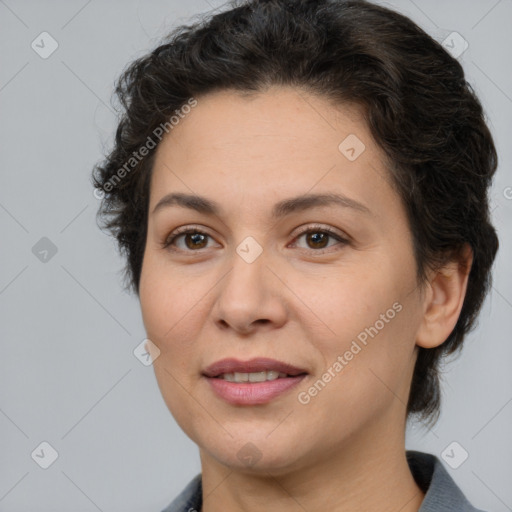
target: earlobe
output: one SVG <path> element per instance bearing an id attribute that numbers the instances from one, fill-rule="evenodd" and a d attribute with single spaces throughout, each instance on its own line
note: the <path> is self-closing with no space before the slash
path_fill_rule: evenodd
<path id="1" fill-rule="evenodd" d="M 433 273 L 429 280 L 428 291 L 425 295 L 423 319 L 417 333 L 416 340 L 417 345 L 424 348 L 433 348 L 442 344 L 449 336 L 455 327 L 463 305 L 468 283 L 468 279 L 473 260 L 473 254 L 469 245 L 465 244 L 457 259 L 452 260 L 440 269 Z"/>

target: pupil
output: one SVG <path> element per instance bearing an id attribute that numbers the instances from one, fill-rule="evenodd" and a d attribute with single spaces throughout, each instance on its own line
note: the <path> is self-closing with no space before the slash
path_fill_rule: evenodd
<path id="1" fill-rule="evenodd" d="M 198 247 L 200 243 L 202 238 L 204 238 L 204 235 L 198 233 L 190 235 L 190 234 L 187 235 L 187 239 L 192 240 L 192 243 L 188 246 L 193 248 L 195 247 L 197 248 Z M 195 242 L 199 242 L 199 244 L 197 243 Z"/>
<path id="2" fill-rule="evenodd" d="M 312 244 L 315 246 L 325 247 L 325 242 L 327 239 L 326 233 L 319 233 L 315 233 L 309 234 L 309 239 L 312 240 Z M 196 247 L 196 248 L 200 245 L 202 240 L 204 243 L 204 234 L 196 233 L 191 235 L 189 234 L 186 236 L 187 240 L 192 240 L 191 244 L 186 244 L 190 247 Z"/>
<path id="3" fill-rule="evenodd" d="M 326 245 L 324 244 L 322 244 L 322 240 L 324 243 L 327 238 L 325 234 L 326 233 L 314 233 L 310 235 L 310 238 L 313 238 L 313 244 L 320 244 L 322 248 Z"/>

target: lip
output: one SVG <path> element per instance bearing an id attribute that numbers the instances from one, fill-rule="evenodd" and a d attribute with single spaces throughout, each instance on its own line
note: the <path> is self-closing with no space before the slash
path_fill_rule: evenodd
<path id="1" fill-rule="evenodd" d="M 246 373 L 261 372 L 266 370 L 270 370 L 285 373 L 291 376 L 296 376 L 307 373 L 306 369 L 299 368 L 287 363 L 282 362 L 271 358 L 255 358 L 247 361 L 243 361 L 232 358 L 227 358 L 216 362 L 207 367 L 202 373 L 205 376 L 211 378 L 217 377 L 222 374 L 239 372 L 240 373 Z"/>
<path id="2" fill-rule="evenodd" d="M 281 378 L 271 381 L 248 383 L 238 383 L 225 381 L 224 379 L 212 377 L 204 377 L 208 382 L 216 395 L 232 405 L 261 405 L 269 402 L 278 396 L 298 385 L 307 375 L 303 374 L 298 376 Z"/>
<path id="3" fill-rule="evenodd" d="M 203 377 L 207 380 L 215 394 L 232 405 L 258 405 L 267 403 L 278 396 L 294 387 L 307 376 L 307 370 L 280 361 L 268 358 L 256 358 L 246 361 L 242 361 L 232 358 L 216 361 L 202 372 Z M 261 372 L 266 370 L 271 370 L 288 374 L 286 378 L 279 378 L 271 381 L 257 382 L 248 382 L 240 383 L 227 381 L 217 377 L 226 373 L 246 373 Z"/>

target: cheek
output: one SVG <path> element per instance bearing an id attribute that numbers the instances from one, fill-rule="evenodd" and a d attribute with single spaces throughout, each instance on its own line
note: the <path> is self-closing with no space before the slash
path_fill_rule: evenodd
<path id="1" fill-rule="evenodd" d="M 191 370 L 194 366 L 195 345 L 193 340 L 198 337 L 189 328 L 199 325 L 199 320 L 194 316 L 199 313 L 192 306 L 196 302 L 200 292 L 194 293 L 194 285 L 188 280 L 176 278 L 176 274 L 165 270 L 157 259 L 148 254 L 144 260 L 140 281 L 139 296 L 143 320 L 147 336 L 161 351 L 153 364 L 156 379 L 162 396 L 168 408 L 181 428 L 188 433 L 194 421 L 194 416 L 199 414 L 194 401 L 187 390 L 190 388 Z"/>
<path id="2" fill-rule="evenodd" d="M 168 268 L 156 257 L 149 251 L 144 258 L 141 274 L 139 296 L 142 315 L 145 328 L 149 338 L 162 349 L 167 349 L 167 341 L 176 337 L 176 333 L 185 324 L 190 324 L 189 316 L 194 314 L 193 306 L 199 302 L 201 297 L 201 286 L 196 279 L 187 279 L 181 276 L 179 271 Z"/>
<path id="3" fill-rule="evenodd" d="M 400 414 L 405 412 L 413 363 L 414 344 L 408 335 L 406 312 L 405 307 L 383 326 L 374 319 L 374 311 L 385 313 L 388 309 L 372 308 L 365 324 L 361 319 L 349 325 L 340 318 L 337 324 L 339 336 L 335 339 L 331 338 L 317 339 L 317 350 L 321 351 L 324 366 L 307 385 L 301 388 L 300 402 L 299 410 L 314 424 L 313 428 L 324 429 L 336 436 L 345 437 L 385 416 L 392 410 Z M 359 313 L 354 308 L 354 314 Z"/>
<path id="4" fill-rule="evenodd" d="M 155 374 L 163 396 L 169 407 L 174 411 L 189 400 L 190 396 L 182 396 L 182 386 L 189 387 L 195 383 L 195 371 L 200 372 L 202 351 L 198 348 L 198 342 L 203 338 L 201 334 L 207 314 L 208 302 L 207 292 L 215 283 L 205 275 L 201 278 L 191 278 L 182 274 L 179 270 L 167 268 L 159 259 L 148 254 L 142 269 L 139 296 L 143 321 L 147 336 L 160 350 L 159 357 L 154 361 Z"/>
<path id="5" fill-rule="evenodd" d="M 323 275 L 306 275 L 299 272 L 286 281 L 291 290 L 298 290 L 306 305 L 307 316 L 300 318 L 304 321 L 311 319 L 305 323 L 311 330 L 311 340 L 324 338 L 323 348 L 328 352 L 329 347 L 337 351 L 341 350 L 345 347 L 346 342 L 356 338 L 360 333 L 364 338 L 365 329 L 379 321 L 381 314 L 385 314 L 387 310 L 391 310 L 388 317 L 394 316 L 393 304 L 400 298 L 399 286 L 389 278 L 390 273 L 386 271 L 378 272 L 365 265 L 360 268 L 353 266 L 325 271 Z M 318 324 L 322 325 L 320 330 Z"/>
<path id="6" fill-rule="evenodd" d="M 415 294 L 409 293 L 414 287 L 414 275 L 405 269 L 400 272 L 394 267 L 383 262 L 376 270 L 368 269 L 364 272 L 353 272 L 335 276 L 316 288 L 306 280 L 301 281 L 302 291 L 315 315 L 310 314 L 309 333 L 310 339 L 314 341 L 315 349 L 324 367 L 319 369 L 321 380 L 329 380 L 327 385 L 334 394 L 329 398 L 355 408 L 362 403 L 378 403 L 385 394 L 394 397 L 390 390 L 399 393 L 407 387 L 414 351 L 414 335 L 418 320 L 418 305 L 415 301 Z M 320 329 L 316 316 L 322 320 Z M 328 399 L 330 393 L 326 393 L 323 398 Z"/>
<path id="7" fill-rule="evenodd" d="M 146 332 L 149 338 L 162 350 L 161 341 L 165 334 L 165 331 L 170 327 L 165 325 L 171 320 L 168 315 L 172 315 L 172 309 L 169 308 L 168 302 L 168 295 L 165 291 L 166 287 L 163 279 L 158 279 L 158 273 L 151 261 L 151 258 L 145 257 L 142 269 L 139 290 L 139 297 L 142 316 Z"/>

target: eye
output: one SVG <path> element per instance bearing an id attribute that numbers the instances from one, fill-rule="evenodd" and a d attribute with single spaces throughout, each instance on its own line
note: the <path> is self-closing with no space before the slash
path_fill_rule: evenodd
<path id="1" fill-rule="evenodd" d="M 203 232 L 196 228 L 190 227 L 183 228 L 179 228 L 170 235 L 163 243 L 163 248 L 169 248 L 170 250 L 191 251 L 195 251 L 206 248 L 208 238 L 212 238 L 208 234 Z M 183 239 L 185 246 L 184 248 L 178 246 L 176 250 L 176 240 Z"/>
<path id="2" fill-rule="evenodd" d="M 169 235 L 166 240 L 162 243 L 163 248 L 167 248 L 172 251 L 193 252 L 197 252 L 208 247 L 208 239 L 212 237 L 208 234 L 195 227 L 188 226 L 179 228 Z M 350 242 L 328 227 L 316 226 L 310 226 L 297 235 L 293 243 L 305 236 L 306 243 L 310 246 L 305 249 L 311 249 L 316 253 L 322 254 L 328 246 L 329 239 L 338 241 L 338 245 L 345 245 Z M 180 239 L 184 242 L 184 246 L 177 243 Z"/>
<path id="3" fill-rule="evenodd" d="M 306 243 L 310 246 L 305 248 L 313 249 L 315 252 L 320 253 L 327 252 L 322 249 L 327 248 L 329 239 L 336 239 L 341 245 L 345 245 L 349 243 L 348 240 L 338 234 L 328 227 L 316 226 L 310 226 L 297 235 L 294 241 L 298 240 L 303 237 L 305 237 Z"/>

